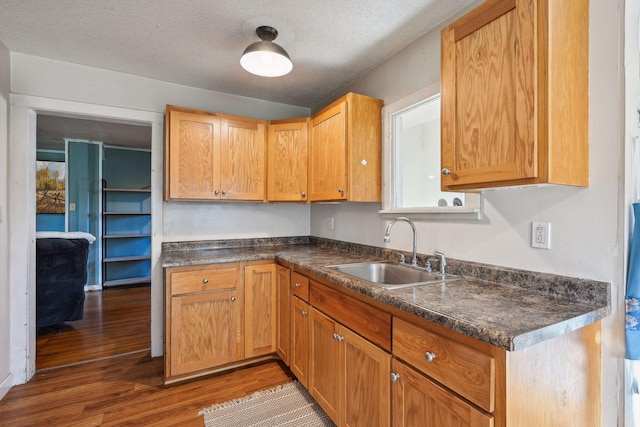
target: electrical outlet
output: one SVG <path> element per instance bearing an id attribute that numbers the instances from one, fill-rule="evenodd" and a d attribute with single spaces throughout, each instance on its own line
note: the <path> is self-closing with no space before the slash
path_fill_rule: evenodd
<path id="1" fill-rule="evenodd" d="M 73 212 L 76 211 L 76 203 L 69 203 L 69 211 Z"/>
<path id="2" fill-rule="evenodd" d="M 531 246 L 535 248 L 550 249 L 551 229 L 551 223 L 545 222 L 532 222 L 532 227 Z"/>
<path id="3" fill-rule="evenodd" d="M 330 230 L 333 230 L 334 228 L 334 218 L 330 218 L 328 224 Z"/>

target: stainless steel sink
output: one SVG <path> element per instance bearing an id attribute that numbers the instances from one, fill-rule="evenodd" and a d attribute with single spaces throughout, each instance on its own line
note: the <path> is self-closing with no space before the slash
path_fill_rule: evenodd
<path id="1" fill-rule="evenodd" d="M 460 276 L 449 274 L 442 274 L 438 272 L 432 272 L 407 265 L 387 262 L 368 262 L 364 263 L 357 263 L 325 266 L 326 267 L 347 275 L 364 280 L 388 290 L 439 283 L 458 280 Z"/>

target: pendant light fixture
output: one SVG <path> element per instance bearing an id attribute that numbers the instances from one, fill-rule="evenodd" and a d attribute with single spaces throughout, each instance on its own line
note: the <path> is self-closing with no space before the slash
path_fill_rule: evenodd
<path id="1" fill-rule="evenodd" d="M 261 26 L 256 29 L 256 33 L 261 40 L 253 43 L 246 48 L 241 58 L 240 62 L 243 68 L 251 73 L 261 76 L 270 77 L 276 77 L 284 75 L 288 73 L 292 70 L 293 66 L 288 54 L 284 49 L 272 41 L 277 37 L 278 33 L 275 28 L 268 26 Z"/>

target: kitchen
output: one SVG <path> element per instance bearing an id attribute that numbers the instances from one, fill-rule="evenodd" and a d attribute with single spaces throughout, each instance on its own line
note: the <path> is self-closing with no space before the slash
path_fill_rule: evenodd
<path id="1" fill-rule="evenodd" d="M 620 177 L 626 171 L 623 166 L 621 60 L 622 36 L 610 29 L 622 26 L 622 11 L 603 1 L 592 1 L 590 7 L 590 155 L 591 167 L 589 188 L 580 189 L 564 187 L 518 189 L 484 193 L 483 220 L 472 222 L 417 222 L 420 253 L 430 254 L 439 249 L 451 258 L 611 282 L 613 315 L 605 319 L 603 327 L 603 425 L 622 423 L 622 330 L 624 282 L 625 203 L 627 199 Z M 2 199 L 3 217 L 11 218 L 10 247 L 12 269 L 9 283 L 17 283 L 19 277 L 28 277 L 28 244 L 17 241 L 17 236 L 30 234 L 28 222 L 18 215 L 29 207 L 27 180 L 18 170 L 30 170 L 28 148 L 18 142 L 27 139 L 28 106 L 44 109 L 71 110 L 80 108 L 77 104 L 93 104 L 87 109 L 97 115 L 116 116 L 125 112 L 153 123 L 152 161 L 155 166 L 152 187 L 162 188 L 162 115 L 166 103 L 242 115 L 258 110 L 266 119 L 309 115 L 307 110 L 275 104 L 262 111 L 262 104 L 243 98 L 223 95 L 112 72 L 15 53 L 11 53 L 11 93 L 16 94 L 11 106 L 11 147 L 26 147 L 10 151 L 9 164 L 24 166 L 10 169 L 11 197 Z M 155 230 L 161 230 L 155 248 L 157 261 L 161 242 L 256 237 L 301 236 L 308 235 L 383 247 L 382 237 L 386 223 L 378 214 L 379 204 L 358 204 L 286 205 L 162 203 L 162 195 L 157 193 L 154 206 Z M 390 103 L 426 85 L 439 80 L 439 28 L 430 32 L 344 90 L 371 95 Z M 552 222 L 554 227 L 553 250 L 542 251 L 529 248 L 530 223 L 537 220 Z M 155 355 L 162 355 L 162 289 L 154 287 L 153 330 Z M 11 346 L 15 366 L 23 366 L 13 371 L 17 382 L 29 372 L 21 358 L 27 346 L 27 332 L 22 332 Z M 399 230 L 389 247 L 403 251 L 411 248 L 411 236 Z M 27 299 L 18 295 L 12 299 L 12 305 L 27 307 Z M 25 312 L 12 314 L 12 324 L 23 324 Z M 161 269 L 155 262 L 154 283 L 162 283 Z M 112 87 L 127 87 L 129 93 L 114 93 Z M 333 230 L 326 226 L 330 217 L 336 221 Z M 9 344 L 3 352 L 3 360 L 9 360 Z"/>

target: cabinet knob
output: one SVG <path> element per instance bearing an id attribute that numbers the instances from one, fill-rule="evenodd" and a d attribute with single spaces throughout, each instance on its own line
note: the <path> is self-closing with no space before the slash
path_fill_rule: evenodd
<path id="1" fill-rule="evenodd" d="M 220 192 L 217 188 L 214 192 L 214 193 L 216 196 L 219 195 Z"/>
<path id="2" fill-rule="evenodd" d="M 435 360 L 436 356 L 434 353 L 430 352 L 426 352 L 425 355 L 425 359 L 429 362 L 431 362 Z"/>
<path id="3" fill-rule="evenodd" d="M 445 175 L 450 175 L 451 173 L 450 169 L 446 168 L 443 168 L 442 170 L 442 174 Z"/>
<path id="4" fill-rule="evenodd" d="M 209 282 L 208 278 L 204 278 L 203 281 L 203 283 L 207 284 Z"/>
<path id="5" fill-rule="evenodd" d="M 227 191 L 226 190 L 222 190 L 222 194 L 224 197 L 227 193 Z"/>
<path id="6" fill-rule="evenodd" d="M 396 373 L 393 373 L 392 371 L 391 376 L 391 381 L 394 382 L 398 381 L 400 379 L 400 375 Z"/>
<path id="7" fill-rule="evenodd" d="M 235 302 L 236 301 L 236 297 L 234 296 L 232 296 L 231 299 L 232 302 Z"/>
<path id="8" fill-rule="evenodd" d="M 308 315 L 308 312 L 304 310 L 301 310 L 301 315 L 304 316 Z"/>
<path id="9" fill-rule="evenodd" d="M 338 191 L 340 193 L 344 193 L 344 189 L 343 188 L 339 188 Z"/>
<path id="10" fill-rule="evenodd" d="M 302 190 L 301 195 L 303 198 L 306 197 L 306 193 L 303 191 Z"/>
<path id="11" fill-rule="evenodd" d="M 336 333 L 334 333 L 333 336 L 333 338 L 339 342 L 342 342 L 344 339 L 344 337 Z"/>
<path id="12" fill-rule="evenodd" d="M 300 288 L 301 286 L 301 284 L 296 282 L 294 286 L 297 288 Z"/>

